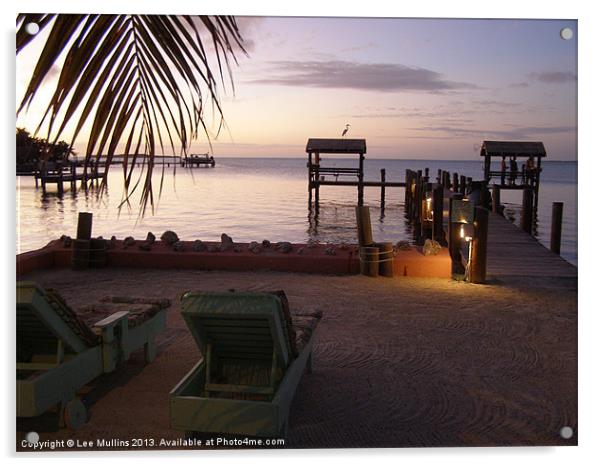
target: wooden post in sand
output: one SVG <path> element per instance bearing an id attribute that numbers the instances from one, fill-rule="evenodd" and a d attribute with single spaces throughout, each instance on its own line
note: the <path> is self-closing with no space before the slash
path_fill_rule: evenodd
<path id="1" fill-rule="evenodd" d="M 87 240 L 91 239 L 93 214 L 89 212 L 80 212 L 78 216 L 77 233 L 77 239 Z"/>
<path id="2" fill-rule="evenodd" d="M 483 207 L 476 207 L 475 211 L 474 228 L 474 235 L 471 246 L 469 268 L 468 278 L 470 283 L 485 283 L 486 279 L 487 245 L 489 211 Z"/>
<path id="3" fill-rule="evenodd" d="M 453 173 L 452 186 L 452 191 L 454 192 L 458 192 L 459 183 L 458 174 L 457 172 Z"/>
<path id="4" fill-rule="evenodd" d="M 552 221 L 550 243 L 550 247 L 551 251 L 557 254 L 560 254 L 561 244 L 561 231 L 562 227 L 563 207 L 563 202 L 554 202 L 552 210 Z"/>
<path id="5" fill-rule="evenodd" d="M 92 228 L 92 213 L 88 212 L 80 212 L 78 217 L 77 232 L 77 238 L 73 241 L 72 252 L 72 268 L 75 270 L 79 270 L 88 268 L 90 259 L 90 248 Z"/>

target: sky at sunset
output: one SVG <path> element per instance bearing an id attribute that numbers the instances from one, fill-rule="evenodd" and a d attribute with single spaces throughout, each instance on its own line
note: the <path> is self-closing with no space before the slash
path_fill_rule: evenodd
<path id="1" fill-rule="evenodd" d="M 366 139 L 370 158 L 475 159 L 478 146 L 483 139 L 506 140 L 542 140 L 551 160 L 575 160 L 577 123 L 577 21 L 527 20 L 446 20 L 375 18 L 309 18 L 241 17 L 238 21 L 250 56 L 239 55 L 239 64 L 234 70 L 235 95 L 228 86 L 221 93 L 228 129 L 212 142 L 215 156 L 303 157 L 307 137 L 339 137 L 346 124 L 350 124 L 349 137 Z M 17 101 L 21 98 L 39 49 L 34 46 L 17 57 Z M 17 125 L 35 129 L 52 86 L 50 79 L 35 104 L 17 119 Z M 192 144 L 193 152 L 206 152 L 209 144 L 202 138 Z M 572 40 L 562 40 L 559 30 L 569 26 L 575 34 Z M 81 154 L 85 146 L 85 135 L 74 147 Z"/>

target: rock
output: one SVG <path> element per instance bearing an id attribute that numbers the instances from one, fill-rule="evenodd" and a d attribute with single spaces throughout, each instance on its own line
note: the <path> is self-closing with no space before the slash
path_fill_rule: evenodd
<path id="1" fill-rule="evenodd" d="M 147 242 L 152 245 L 156 241 L 156 237 L 155 236 L 152 232 L 148 232 L 147 234 L 146 241 Z"/>
<path id="2" fill-rule="evenodd" d="M 231 250 L 234 246 L 234 243 L 231 237 L 224 233 L 221 236 L 221 240 L 220 251 L 227 251 Z"/>
<path id="3" fill-rule="evenodd" d="M 152 248 L 152 243 L 149 242 L 149 241 L 145 241 L 139 245 L 139 249 L 146 251 L 150 251 Z"/>
<path id="4" fill-rule="evenodd" d="M 310 249 L 317 247 L 319 243 L 319 241 L 311 239 L 310 239 L 307 244 L 307 248 L 311 248 Z"/>
<path id="5" fill-rule="evenodd" d="M 242 248 L 240 246 L 236 245 L 233 247 L 233 251 L 236 253 L 238 253 L 242 252 Z"/>
<path id="6" fill-rule="evenodd" d="M 71 236 L 63 235 L 60 237 L 60 240 L 65 248 L 67 248 L 71 246 L 72 242 Z"/>
<path id="7" fill-rule="evenodd" d="M 441 250 L 441 246 L 437 241 L 429 239 L 426 239 L 423 248 L 423 252 L 425 256 L 433 255 L 437 255 L 440 250 Z"/>
<path id="8" fill-rule="evenodd" d="M 325 255 L 329 255 L 333 256 L 336 255 L 336 249 L 333 247 L 328 247 L 325 251 Z"/>
<path id="9" fill-rule="evenodd" d="M 270 248 L 271 244 L 269 240 L 265 239 L 262 242 L 262 246 L 265 248 Z"/>
<path id="10" fill-rule="evenodd" d="M 350 247 L 346 242 L 342 242 L 339 246 L 339 249 L 342 250 L 349 250 L 350 248 Z"/>
<path id="11" fill-rule="evenodd" d="M 171 246 L 179 240 L 178 236 L 175 232 L 168 230 L 162 234 L 161 239 L 163 242 L 170 246 Z"/>
<path id="12" fill-rule="evenodd" d="M 117 244 L 117 240 L 116 236 L 113 235 L 110 239 L 108 243 L 108 245 L 109 249 L 113 249 L 115 248 Z"/>
<path id="13" fill-rule="evenodd" d="M 124 248 L 135 245 L 136 244 L 136 240 L 131 236 L 129 236 L 125 238 L 123 242 Z"/>
<path id="14" fill-rule="evenodd" d="M 257 254 L 259 254 L 262 250 L 262 245 L 254 241 L 249 244 L 249 249 L 252 253 Z"/>
<path id="15" fill-rule="evenodd" d="M 219 249 L 216 245 L 212 245 L 212 244 L 207 246 L 207 252 L 213 253 L 219 251 Z"/>
<path id="16" fill-rule="evenodd" d="M 407 241 L 401 240 L 402 241 L 398 241 L 395 245 L 396 248 L 400 250 L 408 250 L 412 249 L 412 245 Z"/>
<path id="17" fill-rule="evenodd" d="M 304 254 L 305 253 L 305 249 L 306 248 L 302 247 L 296 252 L 300 255 Z"/>
<path id="18" fill-rule="evenodd" d="M 289 242 L 283 241 L 285 242 L 278 242 L 276 245 L 276 250 L 282 253 L 290 253 L 293 249 L 293 245 Z"/>
<path id="19" fill-rule="evenodd" d="M 196 240 L 193 242 L 192 249 L 195 252 L 199 252 L 206 251 L 207 247 L 201 240 Z"/>
<path id="20" fill-rule="evenodd" d="M 172 247 L 174 251 L 180 252 L 185 250 L 185 245 L 183 241 L 175 241 L 177 242 L 173 243 Z"/>

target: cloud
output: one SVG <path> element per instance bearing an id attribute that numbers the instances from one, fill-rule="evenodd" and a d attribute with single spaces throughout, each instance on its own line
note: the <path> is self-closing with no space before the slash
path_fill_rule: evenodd
<path id="1" fill-rule="evenodd" d="M 402 91 L 415 91 L 438 92 L 462 89 L 475 89 L 479 87 L 473 84 L 447 80 L 441 73 L 423 68 L 406 66 L 401 64 L 381 63 L 371 64 L 337 60 L 328 61 L 273 61 L 268 72 L 269 77 L 256 79 L 250 81 L 259 84 L 271 84 L 291 86 L 350 89 L 387 92 Z"/>
<path id="2" fill-rule="evenodd" d="M 573 82 L 577 80 L 577 76 L 574 72 L 570 71 L 544 71 L 542 72 L 535 72 L 528 74 L 531 78 L 543 83 L 548 84 L 561 84 L 566 83 Z"/>
<path id="3" fill-rule="evenodd" d="M 456 137 L 472 137 L 476 138 L 491 137 L 516 140 L 525 139 L 540 135 L 564 133 L 572 132 L 576 131 L 576 127 L 572 126 L 555 126 L 533 127 L 519 127 L 508 130 L 475 129 L 456 126 L 426 126 L 424 127 L 410 128 L 415 131 L 423 131 L 438 132 L 450 135 Z"/>
<path id="4" fill-rule="evenodd" d="M 518 82 L 509 84 L 508 87 L 511 88 L 525 88 L 529 87 L 529 85 L 528 83 L 523 81 L 524 82 Z"/>

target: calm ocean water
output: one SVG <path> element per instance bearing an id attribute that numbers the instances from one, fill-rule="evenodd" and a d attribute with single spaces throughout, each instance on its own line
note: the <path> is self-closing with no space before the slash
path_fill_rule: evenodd
<path id="1" fill-rule="evenodd" d="M 94 212 L 93 235 L 108 238 L 115 234 L 119 239 L 130 235 L 142 239 L 149 230 L 157 234 L 171 228 L 183 239 L 219 240 L 221 233 L 227 233 L 236 241 L 286 240 L 297 243 L 315 239 L 325 242 L 356 242 L 354 207 L 358 191 L 353 187 L 322 187 L 320 191 L 320 210 L 317 216 L 308 212 L 307 173 L 305 158 L 219 158 L 215 168 L 182 168 L 166 167 L 163 191 L 153 213 L 139 219 L 137 203 L 139 196 L 135 193 L 131 209 L 123 208 L 119 213 L 118 206 L 122 198 L 122 173 L 119 166 L 113 166 L 109 178 L 109 191 L 100 198 L 94 190 L 72 192 L 67 190 L 61 199 L 51 186 L 46 196 L 36 189 L 33 177 L 17 177 L 17 253 L 38 248 L 63 234 L 75 236 L 78 211 Z M 577 265 L 577 163 L 543 161 L 543 168 L 536 236 L 548 248 L 549 244 L 552 202 L 564 202 L 561 256 Z M 378 241 L 395 241 L 411 238 L 405 222 L 403 206 L 404 188 L 391 188 L 387 190 L 386 208 L 382 216 L 379 208 L 380 188 L 365 188 L 365 204 L 371 206 L 374 237 Z M 432 179 L 442 169 L 472 177 L 476 180 L 482 178 L 482 161 L 382 160 L 367 158 L 365 180 L 380 180 L 380 168 L 386 168 L 388 181 L 404 180 L 406 168 L 419 169 L 430 168 Z M 521 191 L 502 191 L 502 203 L 507 204 L 507 212 L 519 222 Z M 324 166 L 355 166 L 356 161 L 329 158 Z M 155 175 L 155 187 L 158 193 L 161 175 L 159 168 Z"/>

